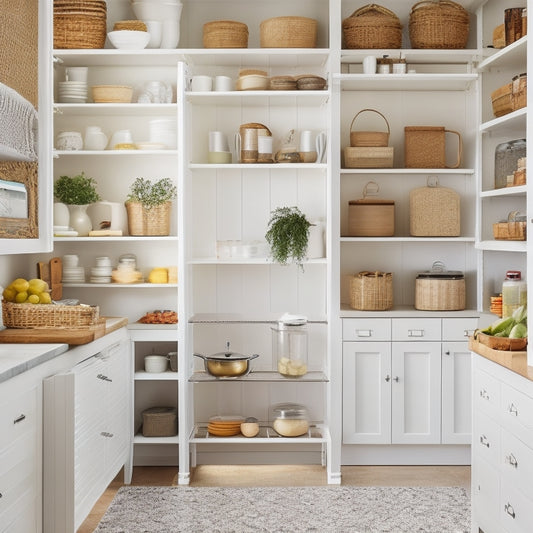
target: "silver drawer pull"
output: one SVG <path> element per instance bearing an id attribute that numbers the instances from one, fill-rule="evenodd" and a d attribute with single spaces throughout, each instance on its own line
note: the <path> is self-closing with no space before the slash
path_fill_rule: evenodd
<path id="1" fill-rule="evenodd" d="M 504 507 L 505 511 L 514 519 L 516 516 L 516 514 L 511 504 L 509 503 L 507 503 Z"/>
<path id="2" fill-rule="evenodd" d="M 484 399 L 489 400 L 490 398 L 489 394 L 487 393 L 486 389 L 481 389 L 480 392 L 480 397 Z"/>
<path id="3" fill-rule="evenodd" d="M 112 433 L 106 432 L 101 432 L 101 434 L 102 436 L 110 438 L 114 436 Z"/>
<path id="4" fill-rule="evenodd" d="M 425 331 L 423 330 L 408 330 L 408 337 L 424 337 L 425 333 Z"/>
<path id="5" fill-rule="evenodd" d="M 490 448 L 490 444 L 487 437 L 485 435 L 481 435 L 480 437 L 480 441 L 481 445 L 485 446 L 488 448 Z"/>
<path id="6" fill-rule="evenodd" d="M 99 374 L 98 373 L 97 378 L 102 380 L 105 381 L 112 382 L 112 379 L 102 374 Z"/>
<path id="7" fill-rule="evenodd" d="M 393 378 L 395 382 L 397 382 L 398 384 L 399 380 L 399 377 L 397 376 Z"/>
<path id="8" fill-rule="evenodd" d="M 471 330 L 465 329 L 463 333 L 463 336 L 468 338 L 469 337 L 473 336 L 475 332 L 475 329 Z"/>
<path id="9" fill-rule="evenodd" d="M 509 413 L 515 416 L 518 416 L 518 410 L 516 406 L 512 403 L 511 403 L 508 409 Z"/>
<path id="10" fill-rule="evenodd" d="M 366 330 L 356 330 L 356 333 L 357 337 L 372 337 L 372 330 L 368 330 L 370 329 Z"/>
<path id="11" fill-rule="evenodd" d="M 23 414 L 17 417 L 17 418 L 13 420 L 13 423 L 16 424 L 25 420 L 26 416 Z"/>
<path id="12" fill-rule="evenodd" d="M 390 375 L 388 375 L 385 377 L 385 381 L 387 382 L 390 382 L 391 378 Z"/>
<path id="13" fill-rule="evenodd" d="M 518 467 L 518 463 L 516 457 L 511 453 L 510 455 L 505 458 L 507 463 L 509 463 L 509 465 L 514 467 L 516 470 Z"/>

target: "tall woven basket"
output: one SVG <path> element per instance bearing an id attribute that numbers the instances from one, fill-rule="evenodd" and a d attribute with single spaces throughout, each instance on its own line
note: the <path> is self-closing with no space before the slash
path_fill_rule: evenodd
<path id="1" fill-rule="evenodd" d="M 469 30 L 469 14 L 461 5 L 450 0 L 422 0 L 412 6 L 409 19 L 409 36 L 412 48 L 417 49 L 463 49 L 467 45 Z"/>
<path id="2" fill-rule="evenodd" d="M 362 271 L 350 278 L 350 304 L 353 309 L 360 310 L 372 310 L 379 311 L 391 309 L 393 304 L 392 273 L 388 273 L 377 271 L 373 272 L 367 271 Z"/>
<path id="3" fill-rule="evenodd" d="M 133 202 L 126 202 L 126 207 L 128 219 L 128 230 L 130 235 L 135 236 L 166 236 L 170 234 L 170 216 L 172 203 L 170 201 L 163 204 L 147 209 L 141 203 Z"/>
<path id="4" fill-rule="evenodd" d="M 350 16 L 343 20 L 342 25 L 344 48 L 349 49 L 394 49 L 401 48 L 402 42 L 402 26 L 398 17 L 390 10 L 382 6 L 375 4 L 370 4 L 360 8 L 353 12 Z"/>

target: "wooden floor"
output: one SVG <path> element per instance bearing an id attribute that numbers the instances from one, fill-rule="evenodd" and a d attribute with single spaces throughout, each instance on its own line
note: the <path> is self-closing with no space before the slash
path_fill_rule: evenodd
<path id="1" fill-rule="evenodd" d="M 217 465 L 199 465 L 192 472 L 190 486 L 202 487 L 211 486 L 311 486 L 328 485 L 324 468 L 319 466 L 300 465 L 292 466 L 267 465 L 251 466 Z M 450 486 L 463 487 L 470 491 L 470 467 L 464 466 L 343 466 L 342 471 L 342 484 L 356 486 Z M 177 467 L 134 467 L 132 485 L 155 486 L 169 486 L 177 484 Z M 121 473 L 110 485 L 79 529 L 77 533 L 92 533 L 111 502 L 118 489 L 123 485 Z"/>

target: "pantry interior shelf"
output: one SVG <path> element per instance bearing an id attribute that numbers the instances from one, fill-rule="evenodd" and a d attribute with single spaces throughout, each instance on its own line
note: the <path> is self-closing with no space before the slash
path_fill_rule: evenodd
<path id="1" fill-rule="evenodd" d="M 163 342 L 175 342 L 177 339 L 177 324 L 145 324 L 137 322 L 128 323 L 127 327 L 130 337 L 133 342 L 151 342 L 155 340 Z"/>
<path id="2" fill-rule="evenodd" d="M 416 310 L 413 306 L 396 306 L 391 309 L 382 311 L 378 311 L 356 310 L 350 307 L 346 304 L 341 304 L 340 315 L 343 318 L 390 318 L 415 317 L 419 318 L 428 317 L 435 317 L 435 311 Z M 477 315 L 477 311 L 466 309 L 457 311 L 439 311 L 439 317 L 446 318 L 454 318 L 471 317 Z"/>
<path id="3" fill-rule="evenodd" d="M 521 186 L 504 187 L 497 189 L 491 189 L 480 193 L 481 198 L 495 197 L 510 196 L 526 196 L 527 192 L 527 186 L 523 185 Z"/>
<path id="4" fill-rule="evenodd" d="M 427 175 L 442 174 L 467 175 L 467 174 L 474 175 L 474 169 L 468 168 L 457 168 L 453 169 L 449 168 L 438 168 L 434 169 L 428 168 L 366 168 L 348 169 L 344 168 L 340 170 L 340 174 L 388 174 L 422 174 Z"/>
<path id="5" fill-rule="evenodd" d="M 127 235 L 125 236 L 114 236 L 92 237 L 62 237 L 58 236 L 54 237 L 54 242 L 114 242 L 112 241 L 125 242 L 140 241 L 144 242 L 163 241 L 167 241 L 170 243 L 174 243 L 178 241 L 178 236 L 131 236 Z"/>
<path id="6" fill-rule="evenodd" d="M 276 324 L 279 320 L 279 314 L 273 315 L 275 314 L 251 315 L 219 313 L 197 313 L 190 317 L 189 322 L 198 324 L 203 323 L 220 324 L 224 323 L 237 324 L 254 324 L 258 323 L 271 324 Z M 307 317 L 307 324 L 327 324 L 328 322 L 324 318 L 316 317 Z"/>
<path id="7" fill-rule="evenodd" d="M 174 288 L 178 287 L 178 283 L 168 283 L 164 284 L 160 283 L 100 283 L 63 283 L 63 286 L 69 288 L 77 287 L 80 288 L 86 287 L 97 288 L 109 288 L 140 289 L 167 288 Z"/>
<path id="8" fill-rule="evenodd" d="M 525 246 L 527 245 L 526 241 L 509 241 L 503 240 L 499 241 L 495 240 L 489 240 L 487 241 L 481 241 L 476 244 L 476 249 L 487 251 L 520 252 L 526 252 L 527 247 Z"/>
<path id="9" fill-rule="evenodd" d="M 53 103 L 54 113 L 70 116 L 82 116 L 100 114 L 111 116 L 129 116 L 133 115 L 138 116 L 166 116 L 171 115 L 175 116 L 177 112 L 177 104 L 174 103 L 166 104 L 116 103 L 94 103 L 90 102 L 81 104 L 57 103 Z"/>
<path id="10" fill-rule="evenodd" d="M 133 439 L 133 444 L 179 444 L 179 436 L 177 435 L 169 437 L 145 437 L 141 434 L 136 434 Z"/>
<path id="11" fill-rule="evenodd" d="M 54 150 L 53 154 L 60 157 L 67 156 L 78 156 L 76 157 L 85 156 L 125 156 L 129 157 L 146 156 L 171 156 L 175 157 L 179 154 L 177 150 L 165 150 L 167 149 L 157 150 L 131 149 L 124 149 L 122 150 L 96 150 L 92 151 L 84 150 L 68 150 L 64 151 L 58 150 Z"/>
<path id="12" fill-rule="evenodd" d="M 504 65 L 507 67 L 522 69 L 527 61 L 527 35 L 520 39 L 501 49 L 489 56 L 479 63 L 478 67 L 478 71 L 483 72 L 496 67 Z"/>
<path id="13" fill-rule="evenodd" d="M 391 58 L 400 57 L 405 60 L 409 64 L 423 63 L 424 64 L 448 64 L 452 63 L 457 64 L 465 64 L 470 63 L 477 58 L 478 49 L 463 49 L 453 50 L 453 62 L 450 58 L 450 50 L 428 49 L 363 49 L 351 50 L 343 49 L 341 52 L 341 63 L 346 64 L 363 62 L 364 57 L 371 55 L 378 57 L 382 57 L 385 55 Z"/>
<path id="14" fill-rule="evenodd" d="M 496 130 L 500 133 L 505 133 L 506 131 L 515 132 L 518 128 L 526 130 L 527 106 L 500 117 L 495 118 L 481 124 L 480 129 L 481 133 L 489 132 L 492 130 Z"/>
<path id="15" fill-rule="evenodd" d="M 187 263 L 191 265 L 197 264 L 195 265 L 236 265 L 240 264 L 245 265 L 277 265 L 272 259 L 264 257 L 259 257 L 257 258 L 242 258 L 228 259 L 206 258 L 194 258 Z M 320 258 L 318 259 L 312 259 L 304 260 L 302 264 L 327 264 L 327 258 Z"/>
<path id="16" fill-rule="evenodd" d="M 218 92 L 214 91 L 198 92 L 192 92 L 186 93 L 187 101 L 193 104 L 235 106 L 239 107 L 246 106 L 262 106 L 274 104 L 277 106 L 291 106 L 300 105 L 317 106 L 326 104 L 330 96 L 329 91 L 325 90 L 288 90 L 290 91 L 266 90 L 251 91 L 238 91 Z"/>
<path id="17" fill-rule="evenodd" d="M 253 371 L 245 376 L 234 378 L 218 379 L 205 372 L 195 372 L 190 376 L 189 381 L 194 383 L 217 382 L 281 382 L 328 382 L 329 380 L 323 372 L 315 371 L 307 372 L 304 376 L 291 378 L 282 376 L 277 372 L 271 371 Z"/>
<path id="18" fill-rule="evenodd" d="M 310 170 L 315 169 L 326 169 L 328 164 L 322 163 L 274 163 L 254 164 L 256 163 L 242 164 L 235 163 L 229 164 L 190 163 L 188 168 L 192 170 L 201 169 L 218 169 L 233 170 L 237 169 L 246 170 L 254 169 L 263 170 L 274 170 L 289 169 L 293 170 L 300 169 Z"/>
<path id="19" fill-rule="evenodd" d="M 394 236 L 392 237 L 341 237 L 339 241 L 344 242 L 415 242 L 474 242 L 475 238 L 470 236 L 450 237 L 422 237 L 400 236 Z"/>

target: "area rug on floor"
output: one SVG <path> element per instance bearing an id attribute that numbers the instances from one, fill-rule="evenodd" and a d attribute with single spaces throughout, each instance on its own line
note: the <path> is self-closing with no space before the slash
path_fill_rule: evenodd
<path id="1" fill-rule="evenodd" d="M 97 528 L 95 533 L 173 533 L 177 532 L 200 533 L 291 533 L 302 532 L 325 533 L 395 533 L 406 532 L 457 533 L 470 531 L 470 499 L 465 489 L 452 487 L 356 487 L 352 486 L 239 488 L 219 487 L 130 487 L 121 487 Z"/>

